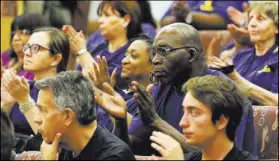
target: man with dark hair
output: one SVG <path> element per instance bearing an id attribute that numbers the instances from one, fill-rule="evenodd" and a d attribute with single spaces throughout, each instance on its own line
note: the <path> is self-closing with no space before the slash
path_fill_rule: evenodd
<path id="1" fill-rule="evenodd" d="M 13 152 L 12 150 L 15 142 L 14 131 L 12 123 L 9 118 L 7 114 L 1 109 L 1 160 L 12 160 Z"/>
<path id="2" fill-rule="evenodd" d="M 183 85 L 182 90 L 186 95 L 182 104 L 184 110 L 184 114 L 179 124 L 183 131 L 186 143 L 192 145 L 199 147 L 201 150 L 196 151 L 184 154 L 183 158 L 183 153 L 179 143 L 169 136 L 160 132 L 153 132 L 153 135 L 149 138 L 154 142 L 150 145 L 158 151 L 166 159 L 176 160 L 180 159 L 191 160 L 250 160 L 255 159 L 250 153 L 239 150 L 233 142 L 235 138 L 235 132 L 237 127 L 241 121 L 242 115 L 245 110 L 245 103 L 248 98 L 239 90 L 237 86 L 230 81 L 214 76 L 206 76 L 202 77 L 191 78 L 188 82 Z"/>
<path id="3" fill-rule="evenodd" d="M 42 159 L 53 160 L 57 159 L 58 151 L 58 147 L 63 149 L 59 155 L 59 159 L 68 160 L 117 160 L 133 160 L 135 159 L 131 150 L 125 143 L 109 132 L 100 126 L 97 125 L 96 116 L 95 101 L 92 86 L 89 80 L 79 72 L 61 72 L 55 77 L 49 77 L 35 82 L 35 87 L 40 89 L 37 102 L 38 108 L 38 113 L 33 121 L 39 125 L 39 130 L 44 140 L 41 146 Z"/>

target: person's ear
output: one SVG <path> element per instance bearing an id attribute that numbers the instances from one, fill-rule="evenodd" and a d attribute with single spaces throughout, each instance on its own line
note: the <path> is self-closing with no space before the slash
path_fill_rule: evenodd
<path id="1" fill-rule="evenodd" d="M 62 59 L 62 54 L 56 54 L 52 56 L 52 59 L 51 66 L 58 66 L 59 62 L 60 63 Z"/>
<path id="2" fill-rule="evenodd" d="M 129 24 L 131 21 L 131 16 L 127 14 L 123 17 L 123 27 L 126 28 Z"/>
<path id="3" fill-rule="evenodd" d="M 194 48 L 190 48 L 189 51 L 190 56 L 189 61 L 191 63 L 197 58 L 197 54 L 198 54 L 196 50 Z"/>
<path id="4" fill-rule="evenodd" d="M 221 115 L 220 119 L 216 121 L 216 128 L 219 130 L 225 129 L 227 127 L 229 120 L 229 118 L 224 116 L 225 115 Z"/>
<path id="5" fill-rule="evenodd" d="M 74 122 L 75 118 L 75 114 L 72 110 L 72 109 L 69 108 L 65 108 L 63 112 L 64 112 L 64 121 L 66 126 L 68 127 L 69 126 Z"/>

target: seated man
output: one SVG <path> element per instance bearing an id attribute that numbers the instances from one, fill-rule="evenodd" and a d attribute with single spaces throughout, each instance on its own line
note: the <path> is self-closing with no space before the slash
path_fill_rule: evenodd
<path id="1" fill-rule="evenodd" d="M 14 155 L 12 154 L 15 154 L 12 149 L 14 149 L 13 148 L 15 141 L 14 131 L 12 123 L 7 114 L 1 109 L 1 160 L 12 160 L 14 159 Z"/>
<path id="2" fill-rule="evenodd" d="M 128 145 L 100 126 L 97 125 L 96 116 L 95 101 L 92 86 L 89 80 L 79 72 L 61 72 L 55 77 L 51 77 L 36 81 L 35 86 L 40 89 L 37 102 L 38 106 L 38 113 L 33 121 L 39 125 L 39 131 L 42 135 L 44 141 L 41 146 L 42 160 L 53 160 L 57 159 L 58 151 L 58 147 L 63 149 L 59 155 L 59 159 L 66 160 L 127 160 L 135 160 L 134 156 Z"/>
<path id="3" fill-rule="evenodd" d="M 256 159 L 250 153 L 238 149 L 233 142 L 234 141 L 236 128 L 240 124 L 243 113 L 245 110 L 245 99 L 249 99 L 240 90 L 237 86 L 230 81 L 214 76 L 206 76 L 202 77 L 196 77 L 191 79 L 183 85 L 182 90 L 186 95 L 182 104 L 184 112 L 184 114 L 180 122 L 180 127 L 182 128 L 186 143 L 192 145 L 199 147 L 201 150 L 190 152 L 183 155 L 183 153 L 179 143 L 169 136 L 163 133 L 154 131 L 152 136 L 149 138 L 154 142 L 150 145 L 158 151 L 167 160 L 225 160 L 251 160 Z"/>

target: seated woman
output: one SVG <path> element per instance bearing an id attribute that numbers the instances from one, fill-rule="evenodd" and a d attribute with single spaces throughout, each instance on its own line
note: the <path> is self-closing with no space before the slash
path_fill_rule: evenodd
<path id="1" fill-rule="evenodd" d="M 39 90 L 36 88 L 34 86 L 35 81 L 45 78 L 50 76 L 54 76 L 58 73 L 62 71 L 66 71 L 69 56 L 70 48 L 69 42 L 67 38 L 63 33 L 63 32 L 55 28 L 49 27 L 42 27 L 44 28 L 39 28 L 33 31 L 33 33 L 27 43 L 25 43 L 23 47 L 24 57 L 24 68 L 25 70 L 33 73 L 35 77 L 33 81 L 28 82 L 25 78 L 17 76 L 14 70 L 8 70 L 3 74 L 1 84 L 7 92 L 17 103 L 17 104 L 0 108 L 10 113 L 11 119 L 15 128 L 15 132 L 26 135 L 35 134 L 38 132 L 38 125 L 34 124 L 33 119 L 35 117 L 37 110 L 35 102 L 33 102 L 37 100 Z M 1 96 L 1 101 L 10 101 L 8 100 L 4 100 Z M 34 150 L 33 148 L 28 150 Z"/>
<path id="2" fill-rule="evenodd" d="M 227 14 L 227 10 L 229 7 L 233 7 L 241 11 L 242 11 L 242 3 L 246 3 L 247 1 L 248 0 L 242 1 L 208 1 L 199 0 L 195 1 L 175 1 L 167 11 L 161 20 L 160 24 L 163 26 L 176 22 L 181 22 L 189 24 L 195 27 L 196 29 L 201 30 L 211 30 L 226 29 L 227 24 L 231 23 L 231 21 L 229 15 Z"/>
<path id="3" fill-rule="evenodd" d="M 47 19 L 45 18 L 41 15 L 36 13 L 31 13 L 33 14 L 26 14 L 15 17 L 11 25 L 11 33 L 10 40 L 11 49 L 2 53 L 1 54 L 1 63 L 5 69 L 11 68 L 15 69 L 17 73 L 19 76 L 23 76 L 27 79 L 32 81 L 34 77 L 33 73 L 24 70 L 23 67 L 24 60 L 23 59 L 24 55 L 22 51 L 22 49 L 23 45 L 27 42 L 33 32 L 34 29 L 38 27 L 48 26 L 50 25 Z"/>
<path id="4" fill-rule="evenodd" d="M 101 34 L 108 40 L 104 46 L 102 45 L 97 49 L 91 52 L 91 55 L 87 52 L 85 40 L 80 41 L 80 39 L 76 41 L 75 36 L 78 33 L 71 34 L 71 31 L 68 35 L 71 44 L 75 45 L 74 53 L 78 55 L 77 58 L 82 59 L 79 64 L 82 66 L 82 70 L 89 69 L 88 71 L 92 70 L 93 62 L 89 59 L 91 56 L 96 60 L 97 56 L 106 57 L 106 58 L 110 75 L 116 67 L 117 68 L 116 83 L 116 87 L 119 91 L 128 88 L 128 84 L 125 80 L 121 78 L 121 62 L 129 45 L 129 40 L 142 32 L 140 25 L 141 21 L 140 16 L 141 18 L 140 10 L 137 2 L 133 1 L 102 1 L 98 8 L 98 15 L 101 16 L 99 20 Z M 67 33 L 64 27 L 63 32 Z M 87 58 L 81 58 L 85 56 Z"/>
<path id="5" fill-rule="evenodd" d="M 249 34 L 251 41 L 255 44 L 253 48 L 248 49 L 237 52 L 233 58 L 233 63 L 235 67 L 234 71 L 231 65 L 229 69 L 226 74 L 237 83 L 239 84 L 249 97 L 261 104 L 266 105 L 278 105 L 278 5 L 276 5 L 276 2 L 265 2 L 259 3 L 255 2 L 250 8 L 248 12 L 248 28 Z M 210 66 L 218 68 L 225 67 L 231 63 L 228 61 L 222 61 L 217 58 L 213 58 L 213 62 Z"/>
<path id="6" fill-rule="evenodd" d="M 131 44 L 127 50 L 127 51 L 123 60 L 122 61 L 122 70 L 121 77 L 129 82 L 129 86 L 131 86 L 131 82 L 133 81 L 137 81 L 141 83 L 144 87 L 146 87 L 150 84 L 150 80 L 149 78 L 152 71 L 152 64 L 150 59 L 149 58 L 149 54 L 152 48 L 153 41 L 145 35 L 140 35 L 134 39 L 133 38 L 130 42 Z M 110 110 L 101 108 L 98 105 L 97 112 L 97 121 L 99 125 L 101 125 L 111 131 L 113 130 L 113 125 L 114 119 L 108 114 L 110 114 Z M 128 125 L 130 122 L 132 117 L 137 111 L 137 107 L 135 101 L 133 101 L 133 91 L 129 90 L 125 92 L 127 93 L 129 99 L 126 98 L 127 111 L 130 115 L 128 117 Z M 94 79 L 92 76 L 91 79 L 96 86 L 94 82 L 98 81 L 99 82 L 103 82 L 95 79 L 99 79 L 102 77 L 94 75 Z M 100 75 L 105 75 L 105 73 L 101 73 L 101 69 L 100 71 Z M 100 67 L 101 63 L 98 63 L 100 69 Z"/>
<path id="7" fill-rule="evenodd" d="M 152 14 L 151 9 L 150 3 L 147 1 L 138 1 L 140 0 L 136 1 L 138 2 L 141 12 L 141 19 L 142 23 L 141 26 L 143 33 L 145 33 L 149 38 L 154 39 L 154 38 L 156 35 L 156 30 L 157 26 Z M 90 53 L 94 52 L 94 51 L 104 47 L 105 46 L 106 46 L 107 41 L 105 37 L 102 35 L 100 30 L 98 30 L 88 38 L 86 46 Z"/>

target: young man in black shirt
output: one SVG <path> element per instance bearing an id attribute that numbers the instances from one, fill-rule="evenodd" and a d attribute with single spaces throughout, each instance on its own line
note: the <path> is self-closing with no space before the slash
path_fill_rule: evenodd
<path id="1" fill-rule="evenodd" d="M 241 120 L 242 115 L 244 111 L 244 104 L 247 97 L 241 93 L 237 86 L 230 81 L 214 76 L 205 76 L 203 77 L 196 77 L 191 79 L 183 85 L 182 89 L 186 94 L 182 105 L 184 110 L 184 114 L 179 124 L 183 131 L 186 143 L 192 145 L 197 146 L 200 150 L 195 151 L 184 154 L 184 155 L 180 144 L 171 137 L 163 133 L 154 131 L 150 139 L 154 142 L 150 145 L 162 155 L 164 159 L 171 160 L 252 160 L 256 159 L 249 152 L 245 152 L 238 149 L 233 142 L 235 138 L 235 131 Z"/>
<path id="2" fill-rule="evenodd" d="M 57 160 L 57 156 L 59 160 L 136 160 L 128 145 L 100 126 L 97 126 L 94 94 L 90 81 L 79 72 L 61 72 L 55 77 L 51 77 L 36 81 L 35 86 L 40 89 L 37 102 L 38 108 L 38 113 L 33 121 L 39 125 L 39 131 L 42 135 L 44 141 L 41 146 L 41 150 L 42 160 Z M 58 155 L 58 149 L 62 148 L 62 150 Z M 27 104 L 24 106 L 31 106 Z"/>

